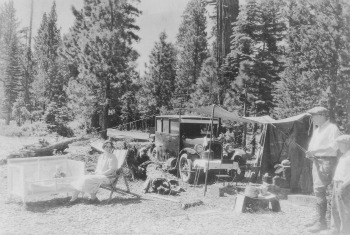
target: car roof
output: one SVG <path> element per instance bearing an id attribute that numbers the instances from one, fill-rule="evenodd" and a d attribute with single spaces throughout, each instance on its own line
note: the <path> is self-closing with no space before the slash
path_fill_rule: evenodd
<path id="1" fill-rule="evenodd" d="M 181 115 L 181 123 L 197 123 L 202 124 L 200 123 L 206 124 L 211 122 L 211 118 L 209 117 L 197 116 L 185 115 Z M 171 119 L 179 119 L 179 115 L 163 115 L 159 116 L 156 116 L 156 119 L 162 119 L 160 118 Z M 218 118 L 214 118 L 213 121 L 214 124 L 218 124 Z"/>

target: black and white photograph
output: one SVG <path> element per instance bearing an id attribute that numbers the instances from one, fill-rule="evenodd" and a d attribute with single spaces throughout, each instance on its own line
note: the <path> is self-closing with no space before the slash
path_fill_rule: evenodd
<path id="1" fill-rule="evenodd" d="M 158 235 L 162 234 L 255 235 L 350 235 L 350 0 L 0 0 L 0 235 L 95 234 Z"/>

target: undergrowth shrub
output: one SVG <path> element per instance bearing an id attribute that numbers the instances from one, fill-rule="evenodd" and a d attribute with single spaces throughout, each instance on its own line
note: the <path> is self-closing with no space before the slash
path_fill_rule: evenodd
<path id="1" fill-rule="evenodd" d="M 80 120 L 74 120 L 70 122 L 67 125 L 73 132 L 76 136 L 81 136 L 86 134 L 86 130 L 84 121 Z"/>
<path id="2" fill-rule="evenodd" d="M 69 108 L 65 106 L 60 106 L 56 103 L 55 102 L 51 102 L 47 107 L 47 108 L 43 116 L 44 121 L 48 124 L 48 128 L 53 132 L 55 132 L 60 135 L 66 137 L 70 137 L 74 136 L 74 132 L 73 131 L 68 125 L 68 123 L 71 119 L 71 114 L 72 116 L 71 110 L 67 109 Z"/>

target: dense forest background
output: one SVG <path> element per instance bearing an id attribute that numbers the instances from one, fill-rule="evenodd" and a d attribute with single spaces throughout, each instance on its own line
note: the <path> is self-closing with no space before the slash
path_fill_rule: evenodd
<path id="1" fill-rule="evenodd" d="M 64 136 L 74 135 L 71 122 L 86 132 L 118 126 L 125 128 L 132 128 L 126 123 L 133 123 L 133 127 L 147 128 L 154 115 L 179 113 L 179 108 L 192 107 L 215 104 L 241 115 L 255 116 L 268 115 L 277 119 L 299 114 L 314 106 L 321 105 L 331 109 L 331 119 L 346 131 L 350 116 L 350 4 L 345 0 L 247 0 L 238 9 L 238 0 L 234 1 L 237 6 L 232 12 L 219 11 L 220 4 L 212 5 L 214 9 L 208 8 L 208 1 L 189 0 L 183 15 L 176 42 L 168 42 L 166 30 L 160 34 L 151 52 L 144 76 L 138 73 L 136 62 L 139 55 L 132 45 L 140 39 L 137 32 L 139 28 L 134 22 L 141 13 L 137 8 L 136 0 L 84 0 L 84 7 L 80 9 L 71 8 L 76 19 L 68 33 L 62 36 L 57 22 L 56 5 L 53 1 L 51 11 L 44 14 L 38 31 L 31 33 L 30 28 L 20 28 L 13 3 L 9 0 L 0 6 L 0 95 L 1 115 L 7 125 L 14 119 L 19 127 L 27 123 L 42 123 L 50 130 Z M 217 19 L 224 13 L 232 20 L 223 27 Z M 209 9 L 212 17 L 207 18 Z"/>

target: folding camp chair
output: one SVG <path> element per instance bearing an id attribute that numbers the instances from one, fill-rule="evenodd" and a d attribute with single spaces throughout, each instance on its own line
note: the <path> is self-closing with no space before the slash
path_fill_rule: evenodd
<path id="1" fill-rule="evenodd" d="M 128 173 L 127 167 L 126 158 L 128 154 L 128 150 L 121 150 L 119 149 L 114 151 L 115 156 L 116 154 L 118 166 L 117 168 L 117 172 L 116 176 L 113 176 L 113 179 L 111 184 L 106 185 L 102 185 L 99 187 L 110 191 L 110 196 L 108 202 L 109 203 L 111 199 L 114 192 L 125 193 L 123 194 L 127 193 L 131 194 L 128 182 L 126 178 L 126 176 Z M 122 177 L 126 186 L 127 190 L 123 190 L 116 187 L 118 181 L 120 177 Z"/>

